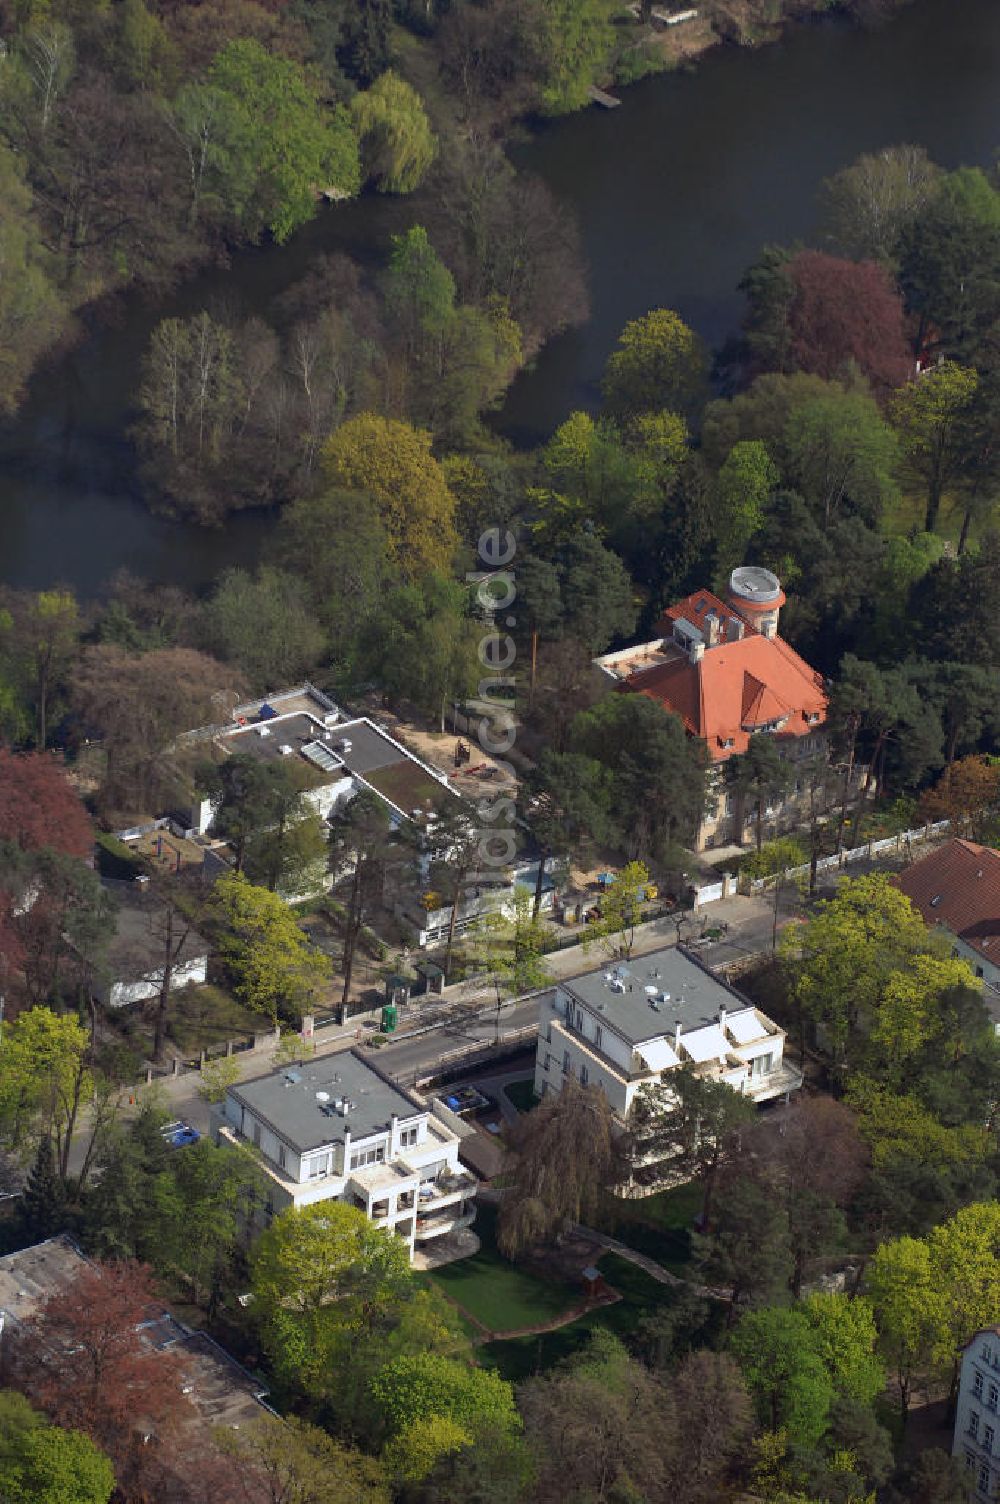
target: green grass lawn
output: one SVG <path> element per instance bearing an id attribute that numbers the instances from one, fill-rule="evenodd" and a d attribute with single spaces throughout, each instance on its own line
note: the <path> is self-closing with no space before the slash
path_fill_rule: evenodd
<path id="1" fill-rule="evenodd" d="M 503 1089 L 504 1093 L 519 1113 L 526 1113 L 532 1109 L 539 1100 L 534 1091 L 534 1077 L 508 1083 Z"/>
<path id="2" fill-rule="evenodd" d="M 702 1206 L 702 1189 L 697 1184 L 689 1183 L 644 1198 L 615 1200 L 602 1222 L 602 1228 L 620 1241 L 652 1258 L 664 1267 L 681 1275 L 686 1274 L 691 1257 L 691 1236 L 692 1224 Z"/>
<path id="3" fill-rule="evenodd" d="M 600 1325 L 627 1341 L 645 1317 L 671 1304 L 675 1297 L 674 1289 L 659 1283 L 643 1271 L 615 1254 L 606 1254 L 599 1260 L 599 1267 L 612 1287 L 624 1297 L 615 1305 L 600 1308 L 570 1324 L 551 1332 L 485 1344 L 476 1351 L 480 1363 L 495 1369 L 506 1379 L 517 1382 L 548 1369 L 567 1358 L 584 1346 L 592 1329 Z"/>
<path id="4" fill-rule="evenodd" d="M 509 1263 L 500 1256 L 495 1243 L 495 1208 L 480 1204 L 475 1227 L 482 1245 L 476 1254 L 434 1271 L 427 1276 L 466 1313 L 493 1332 L 503 1332 L 556 1319 L 582 1298 L 582 1291 L 564 1284 L 548 1282 Z"/>

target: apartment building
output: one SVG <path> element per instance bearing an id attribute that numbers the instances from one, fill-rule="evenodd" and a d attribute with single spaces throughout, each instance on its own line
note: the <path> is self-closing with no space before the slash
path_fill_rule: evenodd
<path id="1" fill-rule="evenodd" d="M 785 1032 L 732 988 L 702 965 L 693 953 L 675 945 L 631 961 L 619 961 L 559 984 L 541 1001 L 534 1087 L 539 1096 L 559 1091 L 571 1076 L 584 1085 L 600 1085 L 621 1125 L 627 1126 L 637 1093 L 645 1086 L 669 1085 L 670 1073 L 686 1065 L 760 1104 L 787 1095 L 802 1085 L 802 1073 L 784 1060 Z M 653 1166 L 636 1167 L 636 1191 L 653 1190 L 664 1176 Z"/>
<path id="2" fill-rule="evenodd" d="M 448 1123 L 448 1112 L 439 1102 L 430 1107 L 392 1082 L 355 1051 L 287 1067 L 230 1087 L 223 1102 L 213 1112 L 213 1132 L 219 1141 L 253 1144 L 268 1179 L 268 1214 L 335 1198 L 362 1209 L 368 1218 L 404 1239 L 412 1256 L 427 1245 L 473 1224 L 478 1181 L 458 1163 L 459 1135 Z"/>
<path id="3" fill-rule="evenodd" d="M 979 1330 L 964 1347 L 962 1354 L 952 1452 L 954 1457 L 964 1463 L 968 1475 L 970 1497 L 977 1500 L 994 1500 L 1000 1492 L 1000 1325 Z"/>

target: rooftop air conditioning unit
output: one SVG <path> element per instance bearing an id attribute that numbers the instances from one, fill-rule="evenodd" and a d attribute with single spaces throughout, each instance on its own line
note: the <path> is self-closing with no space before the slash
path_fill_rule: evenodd
<path id="1" fill-rule="evenodd" d="M 345 753 L 350 752 L 352 748 L 352 744 L 351 739 L 343 739 L 337 744 L 340 750 Z"/>
<path id="2" fill-rule="evenodd" d="M 280 755 L 283 756 L 290 756 L 293 752 L 292 746 L 288 744 L 282 744 L 279 749 Z"/>

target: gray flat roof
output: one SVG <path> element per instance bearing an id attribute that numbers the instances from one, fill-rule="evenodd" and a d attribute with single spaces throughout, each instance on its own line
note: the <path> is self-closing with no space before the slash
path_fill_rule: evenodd
<path id="1" fill-rule="evenodd" d="M 334 746 L 350 770 L 363 776 L 371 772 L 398 762 L 413 760 L 405 750 L 395 744 L 373 725 L 362 719 L 339 723 L 334 729 Z M 351 742 L 350 751 L 337 746 L 338 742 L 345 738 Z"/>
<path id="2" fill-rule="evenodd" d="M 343 1141 L 347 1129 L 353 1139 L 361 1139 L 390 1126 L 393 1115 L 406 1120 L 427 1111 L 381 1075 L 360 1056 L 351 1051 L 288 1067 L 230 1088 L 230 1096 L 276 1132 L 288 1144 L 300 1153 Z M 352 1104 L 345 1118 L 334 1110 L 336 1100 L 346 1097 Z M 327 1093 L 327 1102 L 317 1098 L 317 1092 Z"/>
<path id="3" fill-rule="evenodd" d="M 609 1024 L 632 1045 L 663 1036 L 671 1038 L 679 1021 L 684 1033 L 717 1022 L 721 1006 L 731 1013 L 753 1006 L 746 999 L 714 975 L 682 947 L 670 946 L 629 961 L 611 961 L 587 974 L 561 982 L 560 986 L 590 1009 L 603 1013 Z M 653 987 L 658 995 L 669 994 L 669 998 L 652 1007 L 653 995 L 645 989 Z M 626 990 L 619 992 L 610 979 L 618 977 Z"/>
<path id="4" fill-rule="evenodd" d="M 232 731 L 227 728 L 222 741 L 226 751 L 234 755 L 243 755 L 262 761 L 271 761 L 288 755 L 281 752 L 282 745 L 289 745 L 300 757 L 303 744 L 317 739 L 322 740 L 326 730 L 321 721 L 306 713 L 297 713 L 289 716 L 256 723 Z M 261 728 L 266 728 L 267 734 L 261 736 Z"/>

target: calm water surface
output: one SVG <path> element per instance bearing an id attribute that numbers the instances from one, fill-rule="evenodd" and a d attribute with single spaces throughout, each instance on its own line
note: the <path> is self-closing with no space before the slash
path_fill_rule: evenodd
<path id="1" fill-rule="evenodd" d="M 740 317 L 739 276 L 763 243 L 809 236 L 818 182 L 863 151 L 905 141 L 923 144 L 941 164 L 988 163 L 1000 141 L 1000 0 L 922 0 L 878 31 L 861 31 L 835 21 L 799 28 L 785 42 L 754 52 L 719 49 L 688 75 L 653 78 L 625 92 L 619 111 L 593 110 L 546 127 L 516 154 L 519 164 L 541 174 L 578 213 L 591 275 L 592 316 L 587 326 L 553 341 L 513 386 L 498 425 L 519 444 L 541 439 L 575 407 L 594 406 L 602 364 L 624 322 L 658 304 L 673 306 L 714 345 L 734 330 Z M 0 579 L 34 588 L 60 580 L 90 594 L 122 565 L 150 579 L 202 586 L 225 564 L 253 559 L 264 548 L 271 521 L 261 516 L 240 516 L 215 533 L 150 516 L 139 499 L 128 432 L 142 349 L 159 318 L 222 303 L 266 315 L 270 301 L 300 277 L 316 254 L 340 248 L 366 262 L 382 259 L 389 235 L 409 218 L 406 203 L 369 198 L 325 211 L 286 247 L 242 252 L 230 269 L 203 273 L 162 304 L 128 300 L 119 325 L 102 329 L 36 381 L 18 422 L 0 430 Z"/>

